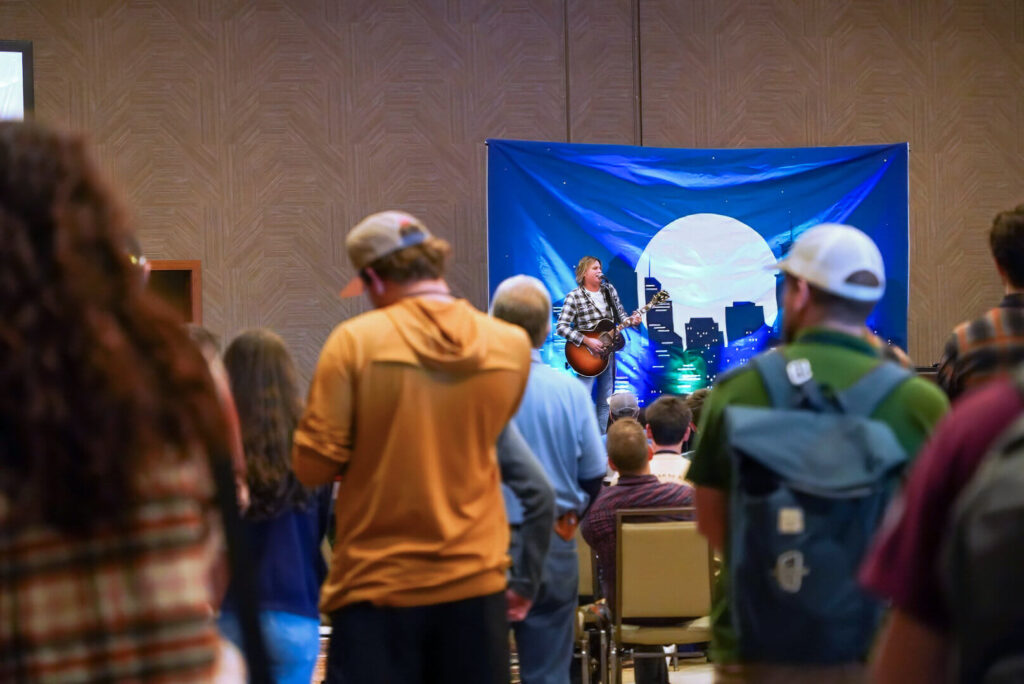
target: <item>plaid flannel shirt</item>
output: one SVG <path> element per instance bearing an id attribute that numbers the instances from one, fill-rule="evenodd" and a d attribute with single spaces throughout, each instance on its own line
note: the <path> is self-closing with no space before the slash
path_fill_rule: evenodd
<path id="1" fill-rule="evenodd" d="M 604 297 L 603 292 L 593 293 L 587 293 L 582 286 L 570 292 L 566 295 L 562 309 L 556 325 L 556 333 L 564 337 L 570 342 L 578 346 L 582 343 L 584 338 L 580 331 L 588 331 L 593 329 L 601 319 L 607 318 L 615 320 L 610 311 L 606 317 L 595 305 L 591 297 Z M 607 288 L 610 293 L 611 301 L 621 320 L 628 318 L 615 287 L 608 283 Z"/>
<path id="2" fill-rule="evenodd" d="M 1005 296 L 999 306 L 988 311 L 980 318 L 959 324 L 953 331 L 947 343 L 937 371 L 937 381 L 952 400 L 967 390 L 999 377 L 1005 376 L 1024 360 L 1024 294 L 1010 294 Z"/>
<path id="3" fill-rule="evenodd" d="M 165 462 L 138 477 L 143 501 L 125 526 L 91 533 L 68 534 L 40 525 L 15 525 L 0 515 L 0 650 L 0 681 L 66 682 L 127 681 L 210 682 L 214 669 L 218 636 L 211 616 L 210 567 L 219 534 L 212 533 L 206 511 L 213 492 L 205 461 L 197 457 L 181 462 Z"/>

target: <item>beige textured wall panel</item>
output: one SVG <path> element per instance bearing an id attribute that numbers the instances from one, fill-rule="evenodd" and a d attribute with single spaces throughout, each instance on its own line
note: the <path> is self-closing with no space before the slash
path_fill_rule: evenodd
<path id="1" fill-rule="evenodd" d="M 565 139 L 565 90 L 563 5 L 545 0 L 449 1 L 224 0 L 32 1 L 0 2 L 0 34 L 34 42 L 37 118 L 91 133 L 102 165 L 115 178 L 137 221 L 146 252 L 152 257 L 203 260 L 204 323 L 227 340 L 246 326 L 269 326 L 283 334 L 308 378 L 325 337 L 336 323 L 366 308 L 362 300 L 339 301 L 335 293 L 352 274 L 344 253 L 343 235 L 364 214 L 393 206 L 412 210 L 455 246 L 451 285 L 480 306 L 486 302 L 485 163 L 487 137 Z"/>
<path id="2" fill-rule="evenodd" d="M 0 36 L 34 41 L 37 113 L 40 119 L 89 131 L 98 147 L 100 164 L 115 177 L 131 208 L 147 250 L 154 258 L 203 259 L 204 321 L 226 339 L 248 326 L 269 325 L 285 335 L 306 378 L 332 325 L 366 308 L 361 301 L 340 302 L 334 294 L 350 275 L 342 240 L 348 227 L 368 212 L 395 205 L 418 213 L 455 247 L 451 284 L 479 306 L 486 301 L 485 137 L 525 138 L 620 143 L 633 143 L 633 0 L 5 0 L 0 3 Z M 915 359 L 932 362 L 952 324 L 987 307 L 1000 296 L 984 236 L 994 212 L 1024 201 L 1024 0 L 638 0 L 640 17 L 642 130 L 644 144 L 687 147 L 832 145 L 910 141 L 911 254 L 909 339 Z"/>
<path id="3" fill-rule="evenodd" d="M 587 143 L 635 144 L 634 130 L 635 112 L 634 100 L 633 35 L 633 0 L 566 0 L 568 23 L 568 65 L 570 138 L 572 142 Z"/>
<path id="4" fill-rule="evenodd" d="M 979 313 L 999 300 L 1000 290 L 987 250 L 986 231 L 995 212 L 1024 201 L 1022 139 L 1024 92 L 1024 3 L 1017 1 L 964 0 L 959 2 L 866 0 L 799 2 L 784 0 L 642 0 L 641 9 L 644 143 L 650 145 L 712 147 L 838 145 L 910 142 L 910 300 L 908 332 L 911 355 L 920 363 L 936 362 L 949 329 L 960 319 Z"/>

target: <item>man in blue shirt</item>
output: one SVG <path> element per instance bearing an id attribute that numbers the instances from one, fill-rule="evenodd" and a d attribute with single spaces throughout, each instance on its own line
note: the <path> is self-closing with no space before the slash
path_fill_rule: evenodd
<path id="1" fill-rule="evenodd" d="M 542 465 L 555 491 L 557 518 L 539 592 L 525 620 L 513 624 L 519 656 L 521 680 L 526 684 L 564 684 L 568 682 L 572 654 L 573 622 L 577 602 L 578 568 L 574 535 L 579 520 L 599 490 L 607 468 L 607 458 L 589 396 L 581 383 L 543 363 L 539 351 L 551 330 L 551 302 L 549 293 L 540 281 L 528 276 L 515 276 L 502 282 L 494 293 L 492 307 L 493 316 L 524 327 L 530 337 L 534 349 L 528 384 L 514 422 Z M 505 491 L 510 523 L 514 528 L 521 518 L 518 502 Z"/>

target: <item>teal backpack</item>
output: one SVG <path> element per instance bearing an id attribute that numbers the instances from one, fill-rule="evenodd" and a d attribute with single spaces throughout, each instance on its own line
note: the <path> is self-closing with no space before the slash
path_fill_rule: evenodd
<path id="1" fill-rule="evenodd" d="M 834 664 L 864 659 L 881 617 L 881 605 L 857 586 L 857 570 L 898 483 L 908 457 L 888 425 L 870 417 L 881 402 L 912 374 L 897 364 L 884 361 L 850 387 L 837 393 L 815 382 L 807 359 L 787 360 L 778 349 L 752 359 L 771 401 L 771 407 L 731 406 L 724 411 L 724 430 L 732 461 L 729 520 L 728 561 L 732 619 L 737 635 L 740 659 L 746 662 Z"/>

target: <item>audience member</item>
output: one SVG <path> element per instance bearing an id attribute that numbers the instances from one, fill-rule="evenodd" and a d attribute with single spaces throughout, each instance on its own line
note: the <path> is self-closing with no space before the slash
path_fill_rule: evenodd
<path id="1" fill-rule="evenodd" d="M 693 506 L 693 491 L 690 485 L 661 481 L 650 472 L 650 456 L 644 429 L 634 419 L 624 418 L 613 423 L 607 434 L 608 463 L 619 473 L 618 484 L 602 489 L 583 521 L 581 530 L 583 537 L 596 553 L 598 562 L 598 571 L 602 592 L 612 607 L 615 603 L 616 512 L 622 509 L 676 507 Z M 663 658 L 636 658 L 634 664 L 637 684 L 662 684 L 667 682 L 667 669 Z M 649 649 L 639 648 L 640 652 L 660 652 L 660 647 L 656 646 Z"/>
<path id="2" fill-rule="evenodd" d="M 872 682 L 902 684 L 954 681 L 953 614 L 940 581 L 941 553 L 951 526 L 952 510 L 987 452 L 1024 411 L 1022 394 L 1011 380 L 1003 377 L 964 397 L 941 422 L 910 473 L 900 505 L 894 506 L 860 574 L 865 587 L 890 601 L 893 607 L 876 651 Z M 1013 604 L 1009 587 L 993 587 Z M 965 591 L 967 587 L 950 587 L 953 592 Z M 1008 610 L 1002 620 L 1011 619 Z M 1019 640 L 1011 646 L 1019 650 Z"/>
<path id="3" fill-rule="evenodd" d="M 319 614 L 316 601 L 327 571 L 320 548 L 330 514 L 330 486 L 312 492 L 299 483 L 290 469 L 291 438 L 302 410 L 296 368 L 282 338 L 267 329 L 245 331 L 232 341 L 223 357 L 241 426 L 251 503 L 243 519 L 257 583 L 261 627 L 266 641 L 273 681 L 283 684 L 309 684 L 319 651 Z M 243 641 L 237 613 L 239 602 L 255 599 L 241 594 L 234 583 L 228 589 L 219 622 L 222 634 L 241 647 Z"/>
<path id="4" fill-rule="evenodd" d="M 190 323 L 185 326 L 189 337 L 202 353 L 207 362 L 228 427 L 232 466 L 235 483 L 236 497 L 240 511 L 244 511 L 248 508 L 250 495 L 246 475 L 246 468 L 241 428 L 239 424 L 238 414 L 227 373 L 220 355 L 220 343 L 218 337 L 201 325 Z M 142 257 L 132 262 L 146 264 L 148 274 L 148 262 Z"/>
<path id="5" fill-rule="evenodd" d="M 1024 204 L 996 215 L 989 234 L 989 245 L 1006 294 L 1000 304 L 973 321 L 964 322 L 955 327 L 946 345 L 937 370 L 937 382 L 953 400 L 965 391 L 997 377 L 1002 377 L 1024 360 Z"/>
<path id="6" fill-rule="evenodd" d="M 327 668 L 327 682 L 507 682 L 509 674 L 505 575 L 509 534 L 502 501 L 494 443 L 514 414 L 527 384 L 530 343 L 522 329 L 491 318 L 452 295 L 443 277 L 450 247 L 408 213 L 389 211 L 368 216 L 347 234 L 346 248 L 357 275 L 341 293 L 347 297 L 365 291 L 374 309 L 338 325 L 325 343 L 311 385 L 307 406 L 294 437 L 293 464 L 298 479 L 309 487 L 326 484 L 341 474 L 333 558 L 321 595 L 320 610 L 330 615 L 332 626 Z"/>
<path id="7" fill-rule="evenodd" d="M 214 513 L 210 458 L 228 458 L 225 422 L 206 365 L 171 310 L 147 292 L 124 247 L 130 233 L 129 222 L 79 137 L 57 133 L 35 123 L 0 122 L 0 377 L 0 553 L 4 567 L 0 590 L 0 681 L 143 681 L 206 682 L 213 678 L 218 641 L 211 609 L 210 572 L 219 544 L 220 526 Z"/>
<path id="8" fill-rule="evenodd" d="M 500 283 L 493 296 L 492 311 L 494 317 L 518 325 L 527 331 L 534 348 L 527 387 L 514 422 L 541 463 L 555 490 L 557 521 L 551 533 L 551 542 L 538 597 L 524 620 L 513 624 L 522 681 L 526 684 L 557 684 L 568 682 L 577 603 L 578 571 L 575 535 L 578 520 L 599 490 L 606 471 L 607 462 L 596 418 L 588 394 L 582 384 L 546 365 L 541 359 L 539 350 L 549 334 L 551 325 L 551 302 L 549 292 L 538 279 L 527 276 L 514 276 Z M 515 501 L 506 497 L 511 523 L 516 524 L 522 516 Z"/>
<path id="9" fill-rule="evenodd" d="M 617 420 L 623 418 L 630 418 L 639 422 L 642 426 L 646 426 L 644 411 L 639 406 L 638 400 L 635 394 L 627 390 L 623 390 L 613 394 L 609 399 L 609 412 L 606 430 Z M 609 466 L 605 480 L 608 484 L 613 485 L 618 481 L 619 473 Z M 653 445 L 648 441 L 649 454 L 653 455 Z"/>
<path id="10" fill-rule="evenodd" d="M 608 400 L 609 410 L 607 426 L 609 426 L 619 419 L 626 417 L 637 419 L 640 413 L 640 408 L 636 395 L 629 391 L 623 390 L 612 394 Z"/>
<path id="11" fill-rule="evenodd" d="M 779 267 L 785 275 L 783 289 L 785 345 L 769 353 L 781 373 L 769 376 L 758 360 L 719 380 L 703 411 L 697 448 L 687 477 L 697 486 L 698 525 L 724 560 L 714 607 L 712 657 L 716 665 L 716 681 L 826 682 L 860 680 L 872 630 L 869 616 L 879 609 L 858 596 L 854 581 L 860 554 L 854 546 L 857 539 L 867 540 L 880 512 L 835 497 L 820 500 L 844 516 L 841 523 L 829 528 L 818 510 L 803 510 L 797 497 L 788 507 L 780 502 L 777 521 L 766 507 L 758 518 L 753 503 L 742 521 L 729 512 L 740 493 L 746 502 L 761 492 L 778 492 L 767 503 L 787 501 L 789 478 L 774 474 L 773 467 L 801 473 L 815 472 L 814 458 L 825 461 L 845 445 L 848 450 L 871 449 L 871 454 L 898 464 L 915 455 L 933 425 L 945 411 L 948 403 L 937 387 L 883 361 L 863 335 L 866 318 L 884 292 L 885 276 L 881 255 L 869 237 L 852 227 L 825 223 L 803 233 Z M 880 442 L 861 443 L 859 430 L 848 434 L 848 446 L 831 440 L 828 453 L 819 448 L 773 448 L 774 457 L 765 452 L 743 472 L 733 473 L 735 429 L 725 416 L 752 416 L 752 407 L 773 407 L 767 387 L 790 400 L 800 396 L 800 406 L 817 407 L 852 388 L 879 395 L 864 403 L 877 407 L 864 420 Z M 847 530 L 851 537 L 805 550 L 830 566 L 808 567 L 795 537 L 812 524 L 838 535 Z M 828 594 L 857 612 L 819 614 L 803 609 L 800 589 Z M 757 610 L 733 611 L 733 601 L 741 594 L 748 603 L 763 598 Z M 778 652 L 751 658 L 747 653 L 766 653 L 766 642 L 781 644 L 789 654 L 780 657 Z M 780 415 L 766 418 L 759 433 L 772 424 L 784 430 L 791 419 Z M 870 471 L 871 476 L 888 485 L 894 477 L 889 469 Z M 731 574 L 739 568 L 760 579 L 749 585 Z M 757 561 L 775 567 L 767 586 Z M 797 622 L 817 625 L 813 632 L 792 633 Z M 750 546 L 752 530 L 764 531 L 762 546 Z M 773 538 L 792 550 L 775 557 Z M 845 554 L 825 553 L 825 548 L 844 549 Z M 844 662 L 838 652 L 857 652 Z M 789 610 L 777 607 L 789 595 Z M 744 490 L 733 484 L 742 477 Z M 815 418 L 810 409 L 800 413 Z M 745 557 L 738 566 L 736 553 Z M 791 622 L 778 622 L 786 614 Z"/>
<path id="12" fill-rule="evenodd" d="M 690 464 L 689 459 L 683 455 L 682 447 L 690 435 L 691 421 L 691 412 L 683 398 L 672 396 L 661 396 L 646 408 L 647 425 L 646 434 L 653 447 L 653 456 L 650 463 L 650 471 L 662 482 L 686 483 L 686 473 Z"/>
<path id="13" fill-rule="evenodd" d="M 688 452 L 693 451 L 694 445 L 696 443 L 697 427 L 699 425 L 704 404 L 710 392 L 710 388 L 704 387 L 686 396 L 685 400 L 687 408 L 691 411 L 691 431 L 684 447 L 684 453 L 690 461 L 693 455 Z"/>

